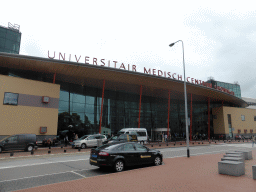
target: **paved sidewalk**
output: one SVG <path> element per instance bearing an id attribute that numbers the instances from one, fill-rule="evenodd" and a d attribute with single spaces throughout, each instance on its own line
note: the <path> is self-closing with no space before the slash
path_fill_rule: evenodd
<path id="1" fill-rule="evenodd" d="M 138 169 L 133 169 L 119 173 L 115 173 L 87 178 L 71 181 L 54 184 L 38 187 L 22 190 L 19 192 L 42 192 L 49 191 L 53 192 L 57 191 L 68 192 L 72 191 L 81 192 L 79 191 L 105 192 L 109 191 L 113 192 L 118 191 L 126 192 L 135 191 L 155 191 L 168 192 L 172 191 L 185 192 L 191 191 L 196 192 L 223 192 L 221 191 L 230 192 L 249 192 L 256 191 L 256 180 L 252 180 L 252 165 L 256 165 L 256 150 L 252 150 L 253 156 L 253 160 L 245 160 L 245 175 L 238 177 L 218 174 L 218 162 L 220 161 L 224 154 L 215 154 L 186 157 L 181 157 L 164 159 L 164 164 L 160 166 L 155 166 Z"/>

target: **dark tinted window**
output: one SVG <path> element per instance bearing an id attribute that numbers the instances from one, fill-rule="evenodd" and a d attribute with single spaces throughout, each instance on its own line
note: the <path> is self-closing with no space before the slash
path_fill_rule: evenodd
<path id="1" fill-rule="evenodd" d="M 138 136 L 146 136 L 146 132 L 141 132 L 143 131 L 139 132 L 140 131 L 137 132 Z"/>
<path id="2" fill-rule="evenodd" d="M 122 145 L 115 148 L 117 149 L 115 150 L 119 151 L 123 151 L 124 149 L 124 145 Z"/>
<path id="3" fill-rule="evenodd" d="M 137 151 L 147 151 L 147 148 L 141 145 L 136 143 L 135 146 Z"/>
<path id="4" fill-rule="evenodd" d="M 120 135 L 118 139 L 122 139 L 121 140 L 127 139 L 127 135 L 121 134 L 123 135 Z"/>
<path id="5" fill-rule="evenodd" d="M 18 141 L 18 136 L 13 136 L 8 138 L 8 143 L 14 143 Z"/>
<path id="6" fill-rule="evenodd" d="M 98 148 L 98 149 L 103 150 L 103 149 L 106 150 L 114 150 L 119 147 L 119 146 L 108 144 L 110 145 L 107 144 L 105 145 L 104 145 Z"/>
<path id="7" fill-rule="evenodd" d="M 124 147 L 124 151 L 135 151 L 135 149 L 133 145 L 134 144 L 127 143 L 129 144 L 125 144 Z"/>
<path id="8" fill-rule="evenodd" d="M 19 140 L 20 142 L 25 141 L 25 135 L 19 135 Z M 28 138 L 31 139 L 32 141 L 32 138 Z"/>

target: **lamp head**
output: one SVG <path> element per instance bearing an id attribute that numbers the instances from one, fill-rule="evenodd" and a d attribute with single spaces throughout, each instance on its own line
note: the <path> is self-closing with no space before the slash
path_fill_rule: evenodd
<path id="1" fill-rule="evenodd" d="M 168 46 L 172 47 L 175 43 L 172 43 Z"/>

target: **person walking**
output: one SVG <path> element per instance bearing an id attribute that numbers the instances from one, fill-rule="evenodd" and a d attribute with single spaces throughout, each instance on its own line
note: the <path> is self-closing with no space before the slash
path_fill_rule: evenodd
<path id="1" fill-rule="evenodd" d="M 255 136 L 252 136 L 252 147 L 254 147 L 255 140 L 256 140 Z"/>

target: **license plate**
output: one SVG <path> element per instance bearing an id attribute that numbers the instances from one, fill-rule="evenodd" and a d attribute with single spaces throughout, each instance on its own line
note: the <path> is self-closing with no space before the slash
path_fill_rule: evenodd
<path id="1" fill-rule="evenodd" d="M 97 158 L 97 155 L 93 154 L 92 155 L 93 158 Z"/>

